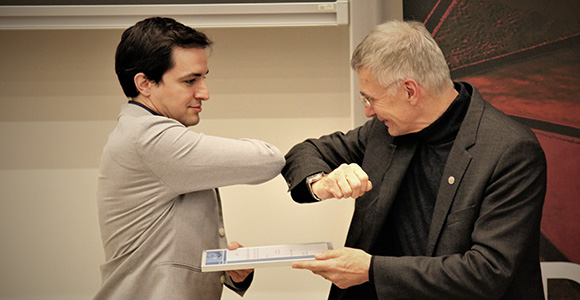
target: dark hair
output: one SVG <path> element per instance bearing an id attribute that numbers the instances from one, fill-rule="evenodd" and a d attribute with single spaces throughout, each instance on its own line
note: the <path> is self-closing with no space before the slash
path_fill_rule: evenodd
<path id="1" fill-rule="evenodd" d="M 212 42 L 205 34 L 182 24 L 170 18 L 160 17 L 153 17 L 141 21 L 130 27 L 123 32 L 121 39 L 116 51 L 115 60 L 115 71 L 124 92 L 127 97 L 136 97 L 139 93 L 134 83 L 134 79 L 135 75 L 141 72 L 145 74 L 146 78 L 157 83 L 161 81 L 163 74 L 174 66 L 174 62 L 172 58 L 172 52 L 175 47 L 190 48 L 199 48 L 204 49 L 211 46 Z"/>

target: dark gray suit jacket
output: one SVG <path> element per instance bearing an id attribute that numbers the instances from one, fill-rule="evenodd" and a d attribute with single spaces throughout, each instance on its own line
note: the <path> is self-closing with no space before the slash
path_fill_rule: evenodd
<path id="1" fill-rule="evenodd" d="M 449 155 L 438 192 L 427 244 L 427 256 L 407 257 L 376 256 L 373 260 L 373 283 L 379 299 L 543 299 L 543 292 L 539 259 L 540 222 L 546 187 L 546 160 L 542 149 L 533 132 L 487 103 L 472 85 L 464 83 L 471 96 L 469 109 Z M 358 163 L 367 172 L 374 188 L 357 200 L 345 246 L 370 251 L 376 243 L 417 145 L 405 136 L 391 137 L 383 123 L 374 118 L 364 125 L 344 134 L 339 132 L 317 139 L 308 140 L 295 146 L 286 156 L 287 162 L 282 172 L 291 190 L 305 187 L 304 180 L 308 175 L 322 171 L 329 172 L 343 163 Z M 329 299 L 344 299 L 344 291 L 333 285 Z M 299 193 L 292 193 L 297 202 L 313 202 L 311 197 L 296 199 Z"/>

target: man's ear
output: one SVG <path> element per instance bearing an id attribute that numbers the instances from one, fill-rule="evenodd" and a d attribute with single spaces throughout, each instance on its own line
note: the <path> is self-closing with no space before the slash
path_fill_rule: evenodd
<path id="1" fill-rule="evenodd" d="M 144 73 L 139 73 L 135 75 L 134 79 L 134 83 L 136 87 L 140 94 L 143 94 L 144 96 L 148 96 L 150 95 L 150 91 L 151 81 L 147 79 L 147 78 Z"/>
<path id="2" fill-rule="evenodd" d="M 418 84 L 415 80 L 411 79 L 405 79 L 403 82 L 403 86 L 405 90 L 407 98 L 407 102 L 408 100 L 411 105 L 416 105 L 419 98 L 420 89 Z"/>

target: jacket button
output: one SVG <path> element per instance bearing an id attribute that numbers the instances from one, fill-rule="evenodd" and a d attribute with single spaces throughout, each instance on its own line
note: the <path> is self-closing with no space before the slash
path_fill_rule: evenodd
<path id="1" fill-rule="evenodd" d="M 448 179 L 448 183 L 451 185 L 453 185 L 455 181 L 455 178 L 452 176 L 451 175 Z"/>
<path id="2" fill-rule="evenodd" d="M 219 228 L 218 231 L 218 233 L 220 237 L 224 237 L 226 234 L 225 229 L 223 228 Z"/>
<path id="3" fill-rule="evenodd" d="M 225 275 L 221 275 L 220 278 L 220 283 L 223 284 L 225 283 L 226 279 Z"/>

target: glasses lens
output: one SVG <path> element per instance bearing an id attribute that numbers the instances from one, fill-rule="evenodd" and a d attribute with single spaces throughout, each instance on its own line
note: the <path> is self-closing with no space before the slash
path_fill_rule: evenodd
<path id="1" fill-rule="evenodd" d="M 371 105 L 369 101 L 365 96 L 361 95 L 359 95 L 360 101 L 365 105 L 363 106 L 370 107 L 370 105 Z"/>

